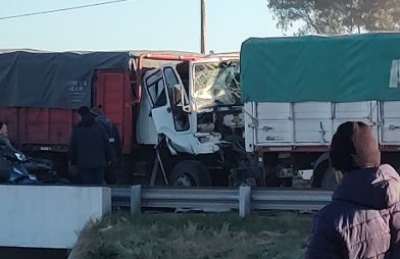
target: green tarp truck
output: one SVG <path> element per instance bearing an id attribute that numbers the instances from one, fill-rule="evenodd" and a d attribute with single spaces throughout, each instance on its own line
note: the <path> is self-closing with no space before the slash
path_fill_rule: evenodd
<path id="1" fill-rule="evenodd" d="M 393 101 L 400 100 L 399 75 L 400 65 L 400 33 L 373 33 L 357 35 L 328 37 L 322 36 L 314 36 L 279 38 L 251 38 L 242 43 L 241 54 L 241 70 L 242 100 L 260 102 L 304 102 L 309 101 L 332 102 L 347 102 L 376 100 L 381 101 Z"/>
<path id="2" fill-rule="evenodd" d="M 312 176 L 311 186 L 331 188 L 335 185 L 335 180 L 330 172 L 328 151 L 331 139 L 338 126 L 345 121 L 362 121 L 370 125 L 380 145 L 384 161 L 391 164 L 396 168 L 400 168 L 400 33 L 370 33 L 358 35 L 328 37 L 324 36 L 317 36 L 270 38 L 250 38 L 243 43 L 241 49 L 241 87 L 244 106 L 246 151 L 254 153 L 264 163 L 267 174 L 267 183 L 273 186 L 293 186 L 297 176 L 304 175 Z"/>

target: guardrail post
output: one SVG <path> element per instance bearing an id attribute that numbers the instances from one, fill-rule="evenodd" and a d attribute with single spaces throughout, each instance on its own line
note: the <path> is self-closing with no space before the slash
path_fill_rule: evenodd
<path id="1" fill-rule="evenodd" d="M 243 185 L 244 186 L 240 186 L 239 191 L 239 216 L 243 218 L 250 214 L 251 204 L 251 188 L 252 187 Z"/>
<path id="2" fill-rule="evenodd" d="M 131 190 L 130 205 L 131 203 L 130 209 L 131 215 L 136 215 L 141 213 L 141 204 L 142 194 L 141 185 L 131 186 Z"/>

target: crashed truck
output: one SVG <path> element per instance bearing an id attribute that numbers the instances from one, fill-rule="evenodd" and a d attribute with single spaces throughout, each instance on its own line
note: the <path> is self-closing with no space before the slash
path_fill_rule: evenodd
<path id="1" fill-rule="evenodd" d="M 330 166 L 328 149 L 333 135 L 340 124 L 350 120 L 364 122 L 371 126 L 375 135 L 379 142 L 383 163 L 388 163 L 400 170 L 400 33 L 370 33 L 357 35 L 327 37 L 323 36 L 314 36 L 279 38 L 250 38 L 243 43 L 241 49 L 241 78 L 242 100 L 244 104 L 246 150 L 254 155 L 265 169 L 267 186 L 301 186 L 306 181 L 313 187 L 332 189 L 336 187 L 333 170 Z"/>
<path id="2" fill-rule="evenodd" d="M 78 107 L 85 105 L 90 107 L 101 105 L 106 116 L 115 123 L 121 136 L 123 156 L 117 178 L 119 184 L 132 184 L 139 179 L 142 184 L 162 184 L 186 186 L 237 185 L 262 173 L 257 162 L 245 149 L 244 137 L 244 122 L 240 97 L 240 70 L 238 53 L 233 53 L 202 55 L 195 53 L 132 51 L 110 52 L 49 52 L 30 50 L 0 50 L 0 119 L 8 123 L 10 138 L 15 146 L 28 155 L 52 160 L 58 172 L 65 176 L 71 176 L 67 153 L 70 134 L 73 127 L 79 119 L 75 111 Z"/>

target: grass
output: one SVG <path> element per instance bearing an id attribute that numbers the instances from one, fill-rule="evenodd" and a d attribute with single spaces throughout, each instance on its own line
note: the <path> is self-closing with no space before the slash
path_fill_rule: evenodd
<path id="1" fill-rule="evenodd" d="M 190 259 L 260 259 L 264 258 L 273 259 L 295 259 L 302 258 L 309 231 L 311 219 L 310 217 L 292 215 L 270 216 L 252 215 L 244 220 L 239 218 L 236 214 L 146 214 L 132 219 L 128 214 L 118 213 L 106 217 L 100 222 L 83 231 L 76 246 L 77 255 L 75 259 Z"/>

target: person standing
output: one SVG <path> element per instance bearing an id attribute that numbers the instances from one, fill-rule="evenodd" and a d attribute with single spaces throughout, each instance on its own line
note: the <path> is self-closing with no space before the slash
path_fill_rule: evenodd
<path id="1" fill-rule="evenodd" d="M 1 146 L 7 150 L 9 152 L 18 153 L 19 151 L 12 146 L 9 139 L 8 138 L 8 128 L 6 123 L 1 121 L 0 122 L 0 146 Z"/>
<path id="2" fill-rule="evenodd" d="M 98 106 L 92 108 L 91 112 L 95 119 L 99 124 L 103 126 L 107 133 L 109 141 L 114 158 L 113 162 L 106 167 L 105 174 L 105 179 L 106 183 L 111 184 L 115 184 L 117 179 L 117 172 L 120 168 L 122 157 L 122 149 L 120 137 L 118 129 L 114 123 L 104 115 L 101 104 Z"/>
<path id="3" fill-rule="evenodd" d="M 8 128 L 6 123 L 2 121 L 0 121 L 0 156 L 3 156 L 9 153 L 19 153 L 19 151 L 14 148 L 11 144 L 8 138 Z M 8 161 L 2 157 L 0 157 L 0 182 L 4 182 L 8 181 L 11 166 L 11 162 Z"/>
<path id="4" fill-rule="evenodd" d="M 327 206 L 320 210 L 314 219 L 309 242 L 305 255 L 305 259 L 355 259 L 380 258 L 391 259 L 400 258 L 400 177 L 394 168 L 386 164 L 381 165 L 381 160 L 379 146 L 369 126 L 361 122 L 346 122 L 339 126 L 331 141 L 330 156 L 331 165 L 335 170 L 336 178 L 340 184 L 334 192 L 332 200 Z"/>
<path id="5" fill-rule="evenodd" d="M 89 107 L 83 106 L 77 110 L 82 120 L 73 129 L 70 141 L 69 153 L 71 165 L 76 166 L 81 176 L 82 183 L 86 185 L 102 185 L 104 182 L 104 171 L 107 164 L 111 163 L 113 159 L 107 133 L 101 125 L 95 121 L 94 117 L 91 113 Z"/>

